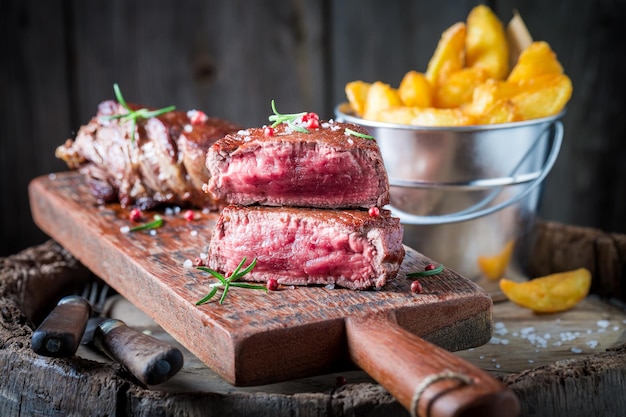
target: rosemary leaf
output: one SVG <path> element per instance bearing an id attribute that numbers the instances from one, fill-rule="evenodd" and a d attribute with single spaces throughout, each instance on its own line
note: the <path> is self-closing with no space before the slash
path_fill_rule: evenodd
<path id="1" fill-rule="evenodd" d="M 421 271 L 409 273 L 408 272 L 407 277 L 419 277 L 430 276 L 438 274 L 442 272 L 444 268 L 444 267 L 441 263 L 437 268 L 430 270 Z"/>
<path id="2" fill-rule="evenodd" d="M 375 140 L 375 137 L 363 133 L 357 132 L 349 128 L 345 128 L 344 132 L 349 135 L 350 135 L 366 139 Z"/>
<path id="3" fill-rule="evenodd" d="M 163 218 L 159 215 L 158 214 L 154 216 L 154 220 L 151 222 L 136 226 L 129 229 L 129 232 L 139 231 L 144 230 L 155 229 L 161 227 L 163 223 Z"/>

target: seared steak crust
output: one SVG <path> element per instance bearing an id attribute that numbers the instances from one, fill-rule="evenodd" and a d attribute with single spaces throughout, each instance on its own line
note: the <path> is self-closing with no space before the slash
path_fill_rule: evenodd
<path id="1" fill-rule="evenodd" d="M 70 139 L 56 150 L 56 156 L 66 162 L 71 169 L 80 169 L 87 177 L 93 194 L 99 203 L 119 201 L 122 206 L 136 206 L 146 210 L 165 203 L 194 206 L 200 208 L 217 208 L 217 202 L 201 190 L 203 184 L 208 181 L 208 172 L 205 165 L 207 149 L 218 139 L 230 132 L 237 131 L 238 127 L 227 121 L 211 118 L 200 124 L 192 124 L 186 112 L 172 111 L 137 124 L 134 144 L 131 140 L 131 123 L 106 117 L 127 113 L 123 106 L 114 101 L 105 101 L 99 105 L 97 114 L 85 125 L 81 127 L 75 139 Z M 135 105 L 128 105 L 135 110 L 141 107 Z"/>
<path id="2" fill-rule="evenodd" d="M 320 127 L 307 133 L 296 132 L 284 124 L 277 126 L 271 135 L 264 134 L 264 128 L 251 128 L 227 135 L 209 148 L 206 161 L 210 176 L 207 190 L 216 198 L 233 204 L 248 205 L 257 204 L 273 206 L 295 206 L 325 208 L 368 208 L 374 206 L 381 207 L 389 203 L 389 185 L 380 150 L 375 141 L 346 133 L 346 128 L 362 133 L 367 133 L 359 125 L 331 122 L 320 122 Z"/>
<path id="3" fill-rule="evenodd" d="M 257 257 L 257 263 L 254 269 L 241 279 L 262 282 L 275 277 L 279 283 L 291 285 L 334 284 L 345 288 L 358 289 L 380 288 L 396 276 L 405 254 L 402 242 L 402 228 L 398 219 L 390 216 L 390 211 L 381 210 L 380 216 L 373 217 L 363 210 L 327 210 L 287 207 L 239 206 L 231 205 L 224 208 L 214 230 L 208 254 L 208 267 L 223 273 L 231 273 L 245 256 L 248 260 L 246 265 Z"/>

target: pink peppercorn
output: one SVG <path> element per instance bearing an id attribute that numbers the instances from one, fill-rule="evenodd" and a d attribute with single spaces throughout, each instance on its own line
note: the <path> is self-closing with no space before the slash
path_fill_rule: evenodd
<path id="1" fill-rule="evenodd" d="M 378 207 L 374 206 L 372 207 L 370 207 L 368 211 L 369 216 L 374 217 L 379 217 L 380 215 L 380 210 Z"/>
<path id="2" fill-rule="evenodd" d="M 418 281 L 420 280 L 414 280 L 411 284 L 411 292 L 413 293 L 417 293 L 417 294 L 421 293 L 423 289 L 421 283 Z"/>
<path id="3" fill-rule="evenodd" d="M 278 282 L 275 278 L 271 278 L 267 280 L 266 286 L 269 291 L 274 291 L 278 290 L 279 284 L 278 286 Z"/>
<path id="4" fill-rule="evenodd" d="M 142 219 L 143 215 L 142 211 L 138 208 L 134 208 L 130 211 L 129 218 L 132 221 L 139 221 Z"/>
<path id="5" fill-rule="evenodd" d="M 263 129 L 263 131 L 265 136 L 270 137 L 274 136 L 275 132 L 274 128 L 267 126 Z"/>
<path id="6" fill-rule="evenodd" d="M 185 210 L 184 216 L 185 220 L 190 221 L 194 220 L 195 216 L 194 212 L 191 210 L 187 210 L 186 212 Z"/>
<path id="7" fill-rule="evenodd" d="M 192 125 L 196 125 L 205 123 L 208 119 L 208 117 L 204 112 L 197 110 L 191 110 L 187 112 L 187 117 L 189 118 L 190 122 Z"/>

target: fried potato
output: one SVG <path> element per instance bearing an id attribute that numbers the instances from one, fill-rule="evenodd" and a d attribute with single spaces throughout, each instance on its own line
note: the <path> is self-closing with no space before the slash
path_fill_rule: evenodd
<path id="1" fill-rule="evenodd" d="M 423 107 L 431 107 L 433 103 L 433 88 L 432 86 L 424 74 L 414 71 L 410 71 L 405 74 L 398 89 L 399 95 L 404 105 L 408 106 Z"/>
<path id="2" fill-rule="evenodd" d="M 506 98 L 495 102 L 482 113 L 478 115 L 473 115 L 477 124 L 491 124 L 508 123 L 522 121 L 523 118 L 515 104 Z"/>
<path id="3" fill-rule="evenodd" d="M 488 75 L 487 71 L 479 67 L 465 68 L 451 74 L 447 80 L 436 90 L 434 99 L 435 107 L 442 108 L 454 108 L 472 102 L 474 89 L 488 79 Z"/>
<path id="4" fill-rule="evenodd" d="M 497 103 L 508 100 L 524 91 L 522 86 L 518 84 L 505 81 L 500 81 L 493 79 L 489 79 L 476 87 L 473 92 L 472 101 L 465 108 L 466 113 L 476 116 L 484 114 Z"/>
<path id="5" fill-rule="evenodd" d="M 463 68 L 465 64 L 465 52 L 466 24 L 463 22 L 458 22 L 443 32 L 435 51 L 428 64 L 425 76 L 434 88 L 446 81 L 450 74 Z"/>
<path id="6" fill-rule="evenodd" d="M 549 275 L 524 282 L 515 282 L 504 278 L 499 281 L 501 291 L 513 302 L 539 313 L 551 313 L 563 311 L 570 309 L 585 298 L 589 292 L 591 284 L 591 272 L 583 267 L 575 270 Z"/>
<path id="7" fill-rule="evenodd" d="M 512 97 L 511 101 L 515 106 L 524 120 L 532 119 L 551 116 L 559 113 L 564 108 L 571 97 L 573 89 L 571 81 L 565 74 L 549 74 L 534 79 L 528 82 L 518 84 L 523 91 Z"/>
<path id="8" fill-rule="evenodd" d="M 477 258 L 477 262 L 480 269 L 484 276 L 491 280 L 498 280 L 502 277 L 510 261 L 514 246 L 514 241 L 510 239 L 499 253 L 493 256 L 480 256 Z"/>
<path id="9" fill-rule="evenodd" d="M 345 89 L 345 93 L 350 104 L 352 108 L 357 115 L 362 117 L 365 111 L 365 104 L 370 85 L 371 84 L 361 81 L 354 81 L 346 84 Z"/>
<path id="10" fill-rule="evenodd" d="M 364 108 L 363 119 L 377 120 L 377 116 L 380 111 L 388 108 L 403 105 L 397 90 L 393 88 L 389 85 L 379 81 L 375 81 L 368 89 Z"/>
<path id="11" fill-rule="evenodd" d="M 377 116 L 377 121 L 400 124 L 404 124 L 416 126 L 459 126 L 470 125 L 474 123 L 474 119 L 469 115 L 463 113 L 461 109 L 440 109 L 431 107 L 427 108 L 423 108 L 404 106 L 397 106 L 380 111 Z"/>
<path id="12" fill-rule="evenodd" d="M 563 74 L 563 68 L 556 55 L 552 50 L 548 43 L 541 41 L 533 42 L 533 43 L 521 53 L 517 63 L 512 69 L 507 79 L 508 81 L 517 82 L 525 80 L 529 80 L 538 76 L 550 74 Z"/>
<path id="13" fill-rule="evenodd" d="M 505 79 L 509 71 L 509 49 L 507 37 L 502 23 L 489 7 L 482 5 L 478 5 L 472 9 L 467 18 L 467 31 L 465 44 L 466 52 L 466 67 L 479 67 L 485 69 L 491 78 L 499 80 Z"/>

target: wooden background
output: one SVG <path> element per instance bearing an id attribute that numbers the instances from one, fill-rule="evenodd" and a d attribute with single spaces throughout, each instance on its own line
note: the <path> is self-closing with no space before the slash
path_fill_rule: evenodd
<path id="1" fill-rule="evenodd" d="M 113 97 L 112 83 L 119 83 L 127 100 L 156 107 L 174 104 L 180 109 L 195 108 L 248 126 L 266 123 L 271 99 L 276 99 L 280 111 L 314 110 L 325 118 L 332 117 L 335 104 L 345 100 L 344 83 L 357 79 L 368 81 L 382 80 L 396 86 L 408 69 L 424 70 L 443 30 L 464 18 L 478 1 L 449 0 L 395 1 L 323 0 L 213 1 L 65 0 L 0 0 L 0 257 L 47 239 L 31 221 L 27 195 L 27 183 L 36 176 L 66 169 L 54 156 L 54 150 L 95 113 L 98 102 Z M 626 123 L 624 98 L 626 70 L 623 28 L 626 23 L 626 2 L 621 0 L 499 0 L 486 3 L 506 22 L 517 8 L 535 39 L 549 41 L 573 82 L 575 91 L 564 119 L 566 139 L 558 161 L 546 183 L 539 212 L 542 218 L 626 233 Z"/>

